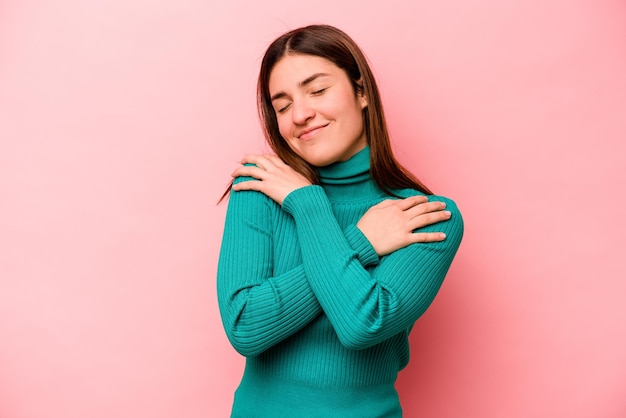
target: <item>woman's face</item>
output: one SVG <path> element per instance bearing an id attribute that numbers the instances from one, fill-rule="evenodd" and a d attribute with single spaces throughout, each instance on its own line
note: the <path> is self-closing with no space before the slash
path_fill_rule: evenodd
<path id="1" fill-rule="evenodd" d="M 363 110 L 367 105 L 367 100 L 364 96 L 356 94 L 346 73 L 329 60 L 317 56 L 301 54 L 288 54 L 276 63 L 270 74 L 269 81 L 269 91 L 276 116 L 280 133 L 293 151 L 310 164 L 314 166 L 325 166 L 335 162 L 347 160 L 367 145 L 363 119 Z"/>

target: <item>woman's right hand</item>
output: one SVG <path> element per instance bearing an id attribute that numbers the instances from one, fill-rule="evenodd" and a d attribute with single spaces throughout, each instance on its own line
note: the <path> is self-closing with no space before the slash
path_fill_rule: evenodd
<path id="1" fill-rule="evenodd" d="M 413 243 L 441 241 L 445 239 L 445 234 L 441 232 L 413 232 L 414 230 L 449 219 L 452 213 L 445 210 L 445 203 L 437 201 L 428 202 L 428 196 L 414 196 L 408 198 L 395 200 L 389 199 L 371 207 L 361 218 L 356 225 L 367 238 L 379 256 L 383 256 Z"/>

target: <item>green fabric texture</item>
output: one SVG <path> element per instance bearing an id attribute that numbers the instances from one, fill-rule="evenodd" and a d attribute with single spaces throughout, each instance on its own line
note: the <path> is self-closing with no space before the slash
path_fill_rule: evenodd
<path id="1" fill-rule="evenodd" d="M 370 151 L 367 147 L 347 161 L 320 168 L 320 185 L 305 186 L 292 192 L 284 199 L 282 207 L 258 191 L 231 191 L 218 267 L 217 288 L 219 306 L 225 331 L 233 347 L 247 359 L 244 377 L 235 394 L 232 417 L 400 417 L 402 413 L 394 386 L 398 373 L 409 361 L 409 333 L 414 323 L 425 311 L 436 296 L 462 239 L 464 222 L 454 202 L 441 196 L 429 196 L 429 200 L 444 201 L 452 215 L 449 220 L 425 227 L 419 231 L 441 231 L 447 235 L 443 242 L 413 244 L 382 257 L 378 256 L 367 239 L 355 225 L 370 207 L 385 199 L 394 198 L 381 191 L 369 175 Z M 414 190 L 397 190 L 401 198 L 422 194 Z M 238 177 L 237 182 L 251 179 Z"/>

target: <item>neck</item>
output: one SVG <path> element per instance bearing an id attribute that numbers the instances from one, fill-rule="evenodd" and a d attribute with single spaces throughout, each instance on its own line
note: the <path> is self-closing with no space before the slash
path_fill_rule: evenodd
<path id="1" fill-rule="evenodd" d="M 368 145 L 364 149 L 358 152 L 346 161 L 334 163 L 327 166 L 318 168 L 320 183 L 331 201 L 354 201 L 370 199 L 372 197 L 384 194 L 376 184 L 371 177 L 370 170 L 370 149 Z"/>

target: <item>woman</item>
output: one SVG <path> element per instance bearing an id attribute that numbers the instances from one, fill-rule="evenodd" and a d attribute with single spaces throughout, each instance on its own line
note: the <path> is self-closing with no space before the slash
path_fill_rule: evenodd
<path id="1" fill-rule="evenodd" d="M 415 321 L 423 314 L 437 293 L 461 241 L 464 223 L 453 201 L 434 195 L 393 158 L 377 85 L 362 52 L 344 32 L 330 26 L 316 25 L 290 31 L 272 42 L 262 61 L 258 84 L 258 107 L 266 137 L 276 155 L 247 155 L 235 169 L 218 268 L 218 301 L 226 334 L 236 350 L 247 358 L 244 375 L 235 395 L 232 417 L 400 417 L 402 412 L 394 385 L 399 372 L 409 361 L 408 335 Z"/>

